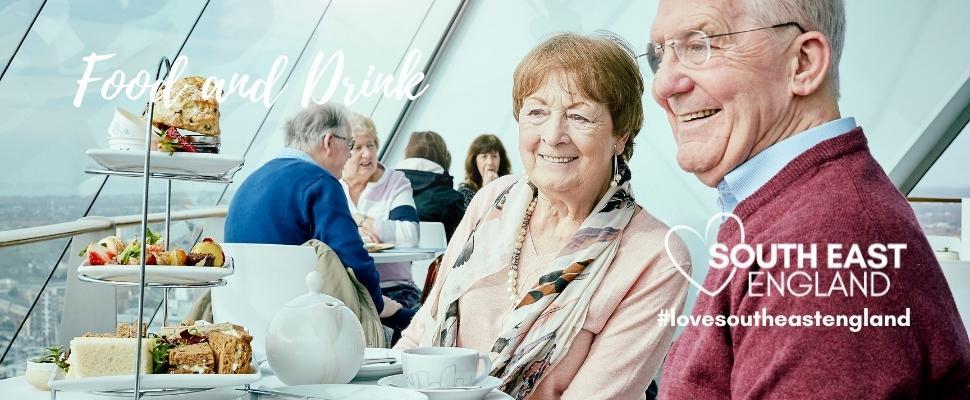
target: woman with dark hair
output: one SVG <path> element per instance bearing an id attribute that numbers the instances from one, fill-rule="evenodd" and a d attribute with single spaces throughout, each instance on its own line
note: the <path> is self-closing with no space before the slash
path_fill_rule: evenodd
<path id="1" fill-rule="evenodd" d="M 470 146 L 465 163 L 465 181 L 459 185 L 457 190 L 464 198 L 464 207 L 467 208 L 475 194 L 479 189 L 499 177 L 510 174 L 510 164 L 503 145 L 499 138 L 492 134 L 484 134 L 477 137 Z"/>
<path id="2" fill-rule="evenodd" d="M 405 159 L 397 164 L 397 169 L 403 173 L 411 183 L 414 201 L 420 221 L 439 222 L 444 223 L 446 236 L 449 240 L 463 216 L 465 209 L 465 200 L 453 187 L 453 178 L 448 172 L 451 162 L 451 156 L 442 137 L 433 131 L 413 132 L 405 151 Z"/>

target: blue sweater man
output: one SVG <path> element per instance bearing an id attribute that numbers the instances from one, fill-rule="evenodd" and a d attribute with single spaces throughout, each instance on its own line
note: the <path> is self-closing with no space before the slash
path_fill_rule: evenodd
<path id="1" fill-rule="evenodd" d="M 383 310 L 384 304 L 380 285 L 380 277 L 373 260 L 365 250 L 338 179 L 305 152 L 291 148 L 284 148 L 281 154 L 252 173 L 242 184 L 233 196 L 225 223 L 225 236 L 228 243 L 257 243 L 299 245 L 311 239 L 320 240 L 332 248 L 345 266 L 353 270 L 357 278 L 368 290 L 379 313 Z M 413 310 L 403 309 L 381 321 L 390 327 L 405 327 L 411 318 Z"/>

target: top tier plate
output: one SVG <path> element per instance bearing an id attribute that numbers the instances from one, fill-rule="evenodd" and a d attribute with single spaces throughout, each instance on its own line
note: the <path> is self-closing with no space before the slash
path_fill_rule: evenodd
<path id="1" fill-rule="evenodd" d="M 178 152 L 171 154 L 164 152 L 150 151 L 151 164 L 150 168 L 152 173 L 157 173 L 183 175 L 191 175 L 218 178 L 227 177 L 236 172 L 243 165 L 244 159 L 240 157 L 221 154 L 197 153 L 188 153 Z M 135 150 L 89 149 L 85 153 L 100 165 L 108 170 L 116 172 L 141 174 L 144 166 L 144 150 Z"/>

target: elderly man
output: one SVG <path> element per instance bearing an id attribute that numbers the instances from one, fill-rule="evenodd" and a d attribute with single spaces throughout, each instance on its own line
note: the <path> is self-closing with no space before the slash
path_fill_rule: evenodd
<path id="1" fill-rule="evenodd" d="M 367 289 L 385 325 L 403 329 L 414 314 L 393 301 L 386 311 L 380 285 L 380 278 L 373 261 L 364 248 L 339 180 L 353 144 L 350 134 L 349 112 L 343 107 L 334 104 L 310 105 L 286 123 L 286 146 L 276 158 L 272 159 L 248 176 L 233 196 L 225 224 L 226 242 L 300 245 L 311 239 L 316 239 L 328 245 L 336 254 L 344 265 L 352 269 L 356 277 Z"/>
<path id="2" fill-rule="evenodd" d="M 853 118 L 841 118 L 838 103 L 838 63 L 844 36 L 844 10 L 841 0 L 661 0 L 646 57 L 654 73 L 652 94 L 668 116 L 678 147 L 677 160 L 681 167 L 718 191 L 721 209 L 737 216 L 723 222 L 717 240 L 731 249 L 740 243 L 769 246 L 773 244 L 818 245 L 817 253 L 783 253 L 782 265 L 712 268 L 695 305 L 693 316 L 737 315 L 810 316 L 749 326 L 689 326 L 670 350 L 660 383 L 662 399 L 818 399 L 967 398 L 970 387 L 970 342 L 940 268 L 908 204 L 870 154 L 865 135 Z M 858 265 L 836 270 L 826 251 L 858 245 L 863 250 L 879 244 L 905 244 L 897 264 L 873 271 Z M 895 316 L 896 326 L 865 326 L 858 332 L 815 315 Z M 806 293 L 796 278 L 795 289 L 777 290 L 778 278 L 792 274 L 800 260 L 808 264 L 802 270 L 819 289 Z M 883 274 L 878 290 L 838 290 L 875 276 L 874 272 Z"/>

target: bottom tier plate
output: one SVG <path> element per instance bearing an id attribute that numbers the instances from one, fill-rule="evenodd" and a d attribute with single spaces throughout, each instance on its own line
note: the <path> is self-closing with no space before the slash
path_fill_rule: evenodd
<path id="1" fill-rule="evenodd" d="M 202 389 L 244 385 L 258 381 L 262 376 L 257 368 L 253 374 L 153 374 L 143 375 L 141 379 L 141 389 L 148 390 L 175 389 Z M 129 391 L 133 390 L 135 383 L 135 375 L 109 376 L 86 378 L 66 379 L 60 373 L 50 379 L 49 385 L 52 390 L 71 392 L 96 392 Z"/>

